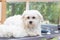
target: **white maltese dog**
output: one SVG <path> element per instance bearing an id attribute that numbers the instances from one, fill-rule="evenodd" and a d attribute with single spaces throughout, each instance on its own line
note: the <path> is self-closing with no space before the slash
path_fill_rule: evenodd
<path id="1" fill-rule="evenodd" d="M 43 17 L 40 13 L 39 11 L 35 10 L 27 10 L 23 12 L 22 19 L 24 23 L 23 26 L 24 24 L 24 29 L 25 29 L 27 34 L 29 35 L 27 36 L 34 36 L 38 35 L 41 36 L 41 22 L 43 21 Z"/>
<path id="2" fill-rule="evenodd" d="M 37 36 L 38 35 L 41 36 L 41 23 L 43 21 L 43 16 L 40 13 L 39 11 L 36 10 L 27 10 L 23 12 L 23 14 L 21 16 L 20 15 L 15 15 L 15 16 L 13 16 L 6 19 L 6 21 L 4 23 L 5 26 L 2 27 L 0 27 L 0 29 L 1 31 L 0 31 L 0 34 L 2 34 L 3 37 L 4 35 L 8 37 L 14 36 L 12 37 Z M 6 27 L 6 26 L 8 26 Z M 3 31 L 4 30 L 4 31 Z M 3 34 L 2 33 L 3 33 Z"/>

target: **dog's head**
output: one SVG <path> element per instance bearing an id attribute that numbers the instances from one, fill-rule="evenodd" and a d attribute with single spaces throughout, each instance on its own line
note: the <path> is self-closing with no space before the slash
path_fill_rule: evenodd
<path id="1" fill-rule="evenodd" d="M 33 27 L 38 26 L 39 23 L 40 25 L 41 21 L 43 21 L 43 16 L 40 14 L 41 13 L 36 10 L 27 10 L 25 11 L 24 11 L 22 16 L 24 24 L 29 27 Z"/>

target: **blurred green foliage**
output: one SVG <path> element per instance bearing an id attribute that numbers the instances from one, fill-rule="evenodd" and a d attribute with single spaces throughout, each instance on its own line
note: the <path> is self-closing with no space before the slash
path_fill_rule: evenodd
<path id="1" fill-rule="evenodd" d="M 7 17 L 15 15 L 22 14 L 23 12 L 26 8 L 26 3 L 25 2 L 21 2 L 19 3 L 7 3 L 7 14 L 6 12 Z"/>
<path id="2" fill-rule="evenodd" d="M 52 23 L 57 24 L 58 18 L 59 15 L 60 17 L 60 2 L 30 2 L 30 8 L 29 6 L 30 10 L 34 10 L 32 9 L 37 10 L 43 15 L 43 16 L 45 20 L 48 20 Z M 26 3 L 25 2 L 22 2 L 18 3 L 7 3 L 7 17 L 14 15 L 20 14 L 24 13 L 23 12 L 26 8 Z"/>

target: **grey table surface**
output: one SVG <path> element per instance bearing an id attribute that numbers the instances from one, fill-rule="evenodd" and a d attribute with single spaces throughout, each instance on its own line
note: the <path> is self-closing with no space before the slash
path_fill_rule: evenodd
<path id="1" fill-rule="evenodd" d="M 40 40 L 47 39 L 51 39 L 60 35 L 60 34 L 48 34 L 50 35 L 45 35 L 41 37 L 40 36 L 30 37 L 25 37 L 13 38 L 0 38 L 0 40 Z"/>

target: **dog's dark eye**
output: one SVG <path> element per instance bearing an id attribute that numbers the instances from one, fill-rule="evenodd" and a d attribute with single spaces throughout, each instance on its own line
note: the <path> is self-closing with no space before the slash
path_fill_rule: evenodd
<path id="1" fill-rule="evenodd" d="M 35 19 L 35 17 L 31 17 L 34 19 Z"/>
<path id="2" fill-rule="evenodd" d="M 30 19 L 30 17 L 27 17 L 27 19 Z"/>

